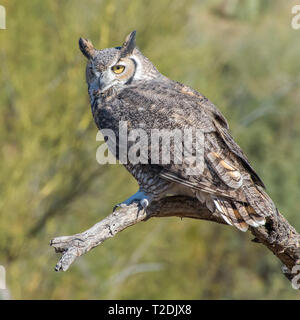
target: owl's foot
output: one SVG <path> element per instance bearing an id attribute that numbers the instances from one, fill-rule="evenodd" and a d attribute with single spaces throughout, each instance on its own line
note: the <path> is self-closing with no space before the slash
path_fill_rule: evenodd
<path id="1" fill-rule="evenodd" d="M 144 209 L 148 207 L 151 201 L 151 197 L 150 197 L 142 191 L 139 191 L 126 200 L 114 206 L 113 211 L 114 211 L 118 208 L 122 208 L 130 205 L 135 202 L 136 202 Z"/>

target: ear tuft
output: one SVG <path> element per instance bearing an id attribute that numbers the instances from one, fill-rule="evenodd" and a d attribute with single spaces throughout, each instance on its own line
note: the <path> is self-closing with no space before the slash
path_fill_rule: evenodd
<path id="1" fill-rule="evenodd" d="M 79 47 L 82 53 L 89 59 L 93 58 L 95 56 L 96 52 L 96 50 L 93 45 L 92 42 L 86 39 L 80 38 L 79 41 Z"/>
<path id="2" fill-rule="evenodd" d="M 136 31 L 134 30 L 126 37 L 125 41 L 122 46 L 121 49 L 121 57 L 124 57 L 132 53 L 135 47 L 136 47 L 136 43 L 135 39 L 136 37 Z"/>

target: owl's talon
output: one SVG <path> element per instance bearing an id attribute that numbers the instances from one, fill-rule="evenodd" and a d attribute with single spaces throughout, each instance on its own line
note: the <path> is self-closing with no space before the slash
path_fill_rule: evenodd
<path id="1" fill-rule="evenodd" d="M 130 205 L 135 202 L 136 202 L 144 209 L 146 209 L 149 205 L 151 200 L 149 196 L 147 196 L 144 192 L 140 191 L 139 191 L 133 195 L 129 198 L 123 202 L 120 203 L 114 206 L 113 211 L 114 213 L 117 208 L 123 208 Z"/>
<path id="2" fill-rule="evenodd" d="M 120 204 L 116 204 L 113 208 L 113 212 L 114 212 L 118 209 L 127 206 L 123 203 L 118 203 Z"/>
<path id="3" fill-rule="evenodd" d="M 148 199 L 144 198 L 146 199 L 142 199 L 140 202 L 140 204 L 144 209 L 148 207 L 149 203 Z"/>

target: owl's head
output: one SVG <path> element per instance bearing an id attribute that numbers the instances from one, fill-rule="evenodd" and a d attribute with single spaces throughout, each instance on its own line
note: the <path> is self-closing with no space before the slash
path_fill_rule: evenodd
<path id="1" fill-rule="evenodd" d="M 87 83 L 95 89 L 100 89 L 101 93 L 112 87 L 119 88 L 124 88 L 125 86 L 140 80 L 149 80 L 160 76 L 160 74 L 154 66 L 136 47 L 135 36 L 136 38 L 136 31 L 132 31 L 126 38 L 125 41 L 121 47 L 109 48 L 101 50 L 97 50 L 90 41 L 82 38 L 79 39 L 79 46 L 81 51 L 88 60 L 86 71 L 86 75 Z"/>

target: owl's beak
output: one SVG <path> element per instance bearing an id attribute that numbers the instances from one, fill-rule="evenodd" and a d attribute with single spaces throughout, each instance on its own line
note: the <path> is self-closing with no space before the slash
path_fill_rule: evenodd
<path id="1" fill-rule="evenodd" d="M 98 82 L 98 84 L 100 92 L 103 92 L 107 90 L 111 85 L 110 81 L 108 81 L 108 79 L 106 77 L 105 72 L 103 75 L 102 73 L 100 77 L 99 75 Z M 109 86 L 108 84 L 109 82 Z"/>
<path id="2" fill-rule="evenodd" d="M 100 91 L 101 92 L 103 92 L 105 89 L 105 83 L 101 77 L 98 78 L 98 83 Z"/>

